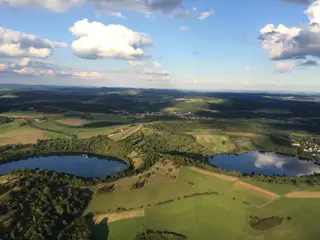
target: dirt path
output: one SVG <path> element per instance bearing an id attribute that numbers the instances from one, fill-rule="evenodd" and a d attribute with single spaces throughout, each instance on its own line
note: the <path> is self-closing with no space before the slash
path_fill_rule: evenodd
<path id="1" fill-rule="evenodd" d="M 204 170 L 199 168 L 193 167 L 188 167 L 192 170 L 196 172 L 197 172 L 211 176 L 215 176 L 216 177 L 224 180 L 231 181 L 231 182 L 239 180 L 239 178 L 235 177 L 222 174 L 216 173 L 209 171 Z"/>
<path id="2" fill-rule="evenodd" d="M 320 192 L 297 191 L 293 191 L 293 192 L 288 193 L 283 197 L 290 198 L 303 198 L 307 199 L 314 198 L 319 198 L 320 200 Z"/>
<path id="3" fill-rule="evenodd" d="M 95 224 L 99 224 L 102 221 L 107 218 L 108 222 L 113 222 L 125 219 L 126 219 L 145 216 L 144 215 L 144 209 L 140 209 L 136 210 L 123 212 L 118 212 L 106 214 L 96 215 L 94 218 L 94 220 Z"/>
<path id="4" fill-rule="evenodd" d="M 246 189 L 250 191 L 249 192 L 261 197 L 272 200 L 276 199 L 280 197 L 281 196 L 273 192 L 267 190 L 260 187 L 255 186 L 241 181 L 237 181 L 234 185 L 234 188 L 242 189 Z"/>

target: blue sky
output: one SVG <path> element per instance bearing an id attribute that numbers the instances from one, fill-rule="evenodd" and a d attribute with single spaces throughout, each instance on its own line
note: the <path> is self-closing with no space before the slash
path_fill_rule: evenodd
<path id="1" fill-rule="evenodd" d="M 29 0 L 0 0 L 0 54 L 0 83 L 46 84 L 100 86 L 179 88 L 207 90 L 289 90 L 320 91 L 320 0 L 305 4 L 305 0 L 266 0 L 262 1 L 244 0 L 231 0 L 227 1 L 217 0 L 143 0 L 138 4 L 133 0 L 111 0 L 107 7 L 96 6 L 89 0 Z M 77 33 L 88 23 L 89 38 Z M 120 27 L 110 28 L 112 24 L 121 25 L 127 29 L 120 35 Z M 138 43 L 134 44 L 128 40 L 132 31 Z M 140 39 L 142 33 L 148 34 L 148 40 Z M 79 22 L 74 34 L 69 29 Z M 203 13 L 209 17 L 201 20 L 199 18 Z M 99 28 L 94 27 L 93 22 L 100 22 Z M 35 35 L 37 39 L 29 38 L 27 34 Z M 49 39 L 50 43 L 43 43 L 44 39 Z M 275 25 L 264 28 L 268 24 Z M 50 51 L 45 53 L 41 50 Z"/>

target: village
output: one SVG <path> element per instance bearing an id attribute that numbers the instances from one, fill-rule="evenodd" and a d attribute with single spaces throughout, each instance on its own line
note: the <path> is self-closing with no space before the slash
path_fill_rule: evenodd
<path id="1" fill-rule="evenodd" d="M 310 155 L 314 158 L 320 158 L 320 145 L 309 140 L 304 140 L 299 143 L 293 143 L 292 145 L 301 149 L 301 150 L 309 155 Z"/>

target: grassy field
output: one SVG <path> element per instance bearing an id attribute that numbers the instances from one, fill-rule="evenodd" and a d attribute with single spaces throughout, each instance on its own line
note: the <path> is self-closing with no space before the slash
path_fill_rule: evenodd
<path id="1" fill-rule="evenodd" d="M 66 118 L 62 119 L 56 120 L 56 122 L 64 124 L 70 126 L 81 126 L 87 123 L 88 123 L 88 121 L 78 118 Z"/>
<path id="2" fill-rule="evenodd" d="M 86 211 L 87 212 L 103 212 L 111 210 L 115 210 L 120 207 L 131 208 L 139 208 L 143 204 L 145 208 L 150 204 L 152 205 L 164 201 L 172 199 L 181 198 L 185 195 L 189 195 L 195 193 L 211 191 L 222 193 L 229 195 L 232 199 L 231 195 L 237 196 L 244 201 L 248 201 L 249 196 L 255 204 L 262 204 L 266 201 L 252 196 L 243 195 L 242 191 L 232 191 L 232 184 L 234 183 L 197 173 L 187 168 L 183 168 L 179 170 L 179 174 L 174 170 L 167 175 L 169 168 L 175 168 L 170 165 L 161 168 L 158 164 L 148 171 L 153 172 L 156 172 L 148 178 L 148 183 L 141 189 L 130 190 L 134 182 L 138 180 L 138 178 L 123 179 L 118 181 L 116 184 L 116 191 L 111 194 L 108 193 L 96 195 L 90 203 Z M 170 176 L 178 176 L 176 180 Z M 158 166 L 159 170 L 155 170 Z M 103 203 L 108 202 L 108 205 Z"/>
<path id="3" fill-rule="evenodd" d="M 140 156 L 138 152 L 134 151 L 132 151 L 128 156 L 133 162 L 134 166 L 136 169 L 143 165 L 143 160 L 142 156 Z"/>
<path id="4" fill-rule="evenodd" d="M 34 143 L 39 139 L 43 139 L 47 138 L 46 134 L 47 132 L 33 128 L 28 125 L 24 125 L 24 120 L 16 120 L 13 122 L 9 123 L 0 125 L 0 145 L 15 144 L 21 143 L 23 144 L 30 143 Z"/>
<path id="5" fill-rule="evenodd" d="M 125 139 L 138 131 L 143 127 L 143 125 L 139 125 L 137 126 L 133 126 L 126 129 L 121 129 L 120 132 L 115 133 L 115 134 L 110 135 L 108 136 L 114 140 L 119 141 Z"/>
<path id="6" fill-rule="evenodd" d="M 252 230 L 252 234 L 257 240 L 259 236 L 263 235 L 264 239 L 275 239 L 310 240 L 314 240 L 319 239 L 319 227 L 316 219 L 319 219 L 320 213 L 320 199 L 286 199 L 282 198 L 262 208 L 255 208 L 251 210 L 251 214 L 256 215 L 262 217 L 268 217 L 272 214 L 276 214 L 279 216 L 290 216 L 293 220 L 277 227 L 263 232 L 263 234 L 253 231 Z"/>
<path id="7" fill-rule="evenodd" d="M 280 198 L 271 200 L 261 195 L 257 195 L 249 189 L 239 189 L 234 186 L 236 181 L 228 181 L 215 177 L 193 171 L 185 166 L 168 173 L 168 168 L 175 168 L 169 163 L 164 165 L 158 163 L 148 171 L 153 172 L 144 187 L 140 189 L 130 190 L 130 186 L 139 178 L 129 178 L 118 180 L 115 186 L 115 191 L 111 193 L 95 194 L 86 211 L 95 213 L 113 211 L 118 208 L 135 209 L 144 209 L 144 216 L 109 222 L 107 228 L 98 228 L 95 233 L 96 239 L 103 239 L 108 232 L 108 239 L 130 239 L 134 240 L 137 233 L 148 229 L 172 231 L 186 235 L 190 239 L 276 239 L 291 239 L 295 240 L 302 239 L 317 239 L 318 228 L 315 219 L 320 216 L 320 201 L 316 199 L 286 199 L 281 195 L 294 189 L 294 186 L 272 184 L 255 182 L 251 180 L 247 182 L 281 194 Z M 273 216 L 279 216 L 285 218 L 281 225 L 261 231 L 251 228 L 248 223 L 249 216 L 257 216 L 261 218 L 267 218 Z M 183 198 L 183 196 L 195 193 L 212 192 L 220 193 Z M 166 201 L 174 198 L 174 201 L 159 205 L 157 203 Z M 119 212 L 119 216 L 128 214 Z M 287 220 L 288 216 L 292 218 L 291 222 Z M 314 222 L 305 226 L 310 221 Z M 303 227 L 307 227 L 307 232 Z"/>
<path id="8" fill-rule="evenodd" d="M 44 121 L 38 122 L 34 120 L 30 120 L 31 126 L 32 126 L 37 129 L 39 128 L 42 129 L 46 130 L 52 134 L 52 133 L 59 134 L 59 136 L 63 135 L 66 137 L 71 137 L 72 135 L 77 133 L 77 130 L 70 127 L 66 125 L 62 124 L 58 124 L 53 120 L 49 119 Z"/>
<path id="9" fill-rule="evenodd" d="M 240 152 L 245 152 L 254 149 L 254 147 L 252 143 L 251 138 L 258 136 L 254 133 L 238 132 L 220 132 L 213 129 L 195 129 L 190 132 L 185 133 L 195 137 L 196 142 L 200 144 L 203 147 L 202 152 L 209 154 L 216 154 L 220 153 L 233 152 L 235 151 Z"/>
<path id="10" fill-rule="evenodd" d="M 50 117 L 46 120 L 37 121 L 37 120 L 32 119 L 44 116 L 45 115 L 39 116 L 38 113 L 32 111 L 30 112 L 18 112 L 9 114 L 10 117 L 24 117 L 29 118 L 30 125 L 27 120 L 21 119 L 16 119 L 14 122 L 0 125 L 0 145 L 24 143 L 33 143 L 37 141 L 37 139 L 43 139 L 68 138 L 74 135 L 80 138 L 86 138 L 99 135 L 109 135 L 115 133 L 115 138 L 123 139 L 137 131 L 142 127 L 138 126 L 131 127 L 131 125 L 124 125 L 120 123 L 110 124 L 110 122 L 100 121 L 89 121 L 78 118 L 73 118 L 67 117 L 65 118 L 59 117 L 58 121 L 54 118 Z M 123 132 L 120 132 L 122 128 Z"/>
<path id="11" fill-rule="evenodd" d="M 43 113 L 35 111 L 11 111 L 13 112 L 8 112 L 0 114 L 1 116 L 5 116 L 15 118 L 35 118 L 48 117 L 57 116 L 61 116 L 61 113 L 60 115 L 58 114 Z"/>
<path id="12" fill-rule="evenodd" d="M 294 191 L 320 191 L 320 186 L 312 186 L 314 187 L 308 186 L 297 186 L 286 184 L 273 184 L 257 181 L 253 180 L 250 178 L 247 179 L 241 180 L 248 183 L 265 189 L 281 195 L 285 195 L 287 193 Z"/>

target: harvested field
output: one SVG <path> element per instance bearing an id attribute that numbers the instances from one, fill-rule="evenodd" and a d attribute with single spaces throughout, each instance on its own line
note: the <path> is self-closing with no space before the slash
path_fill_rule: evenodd
<path id="1" fill-rule="evenodd" d="M 81 126 L 87 123 L 87 121 L 79 118 L 67 118 L 65 119 L 61 119 L 56 121 L 56 122 L 72 126 Z"/>
<path id="2" fill-rule="evenodd" d="M 196 137 L 196 141 L 201 143 L 202 141 L 209 142 L 210 142 L 210 136 L 208 135 L 199 135 L 197 136 Z"/>
<path id="3" fill-rule="evenodd" d="M 197 142 L 202 141 L 204 140 L 204 137 L 202 136 L 196 136 L 196 141 L 199 141 Z"/>
<path id="4" fill-rule="evenodd" d="M 237 181 L 234 185 L 234 188 L 241 189 L 245 189 L 249 191 L 249 193 L 251 193 L 258 196 L 266 198 L 271 200 L 276 199 L 280 197 L 281 196 L 275 193 L 264 189 L 260 187 L 255 186 L 241 181 Z"/>
<path id="5" fill-rule="evenodd" d="M 117 141 L 123 140 L 140 130 L 143 126 L 144 125 L 137 125 L 139 126 L 134 126 L 127 128 L 129 129 L 121 130 L 120 132 L 112 134 L 107 137 L 109 137 L 114 140 Z"/>
<path id="6" fill-rule="evenodd" d="M 320 198 L 320 192 L 316 192 L 300 191 L 295 191 L 291 192 L 285 195 L 284 197 L 289 198 L 306 198 L 304 199 L 313 198 Z"/>
<path id="7" fill-rule="evenodd" d="M 190 169 L 196 172 L 212 176 L 214 176 L 221 179 L 228 181 L 237 181 L 238 179 L 237 177 L 229 176 L 222 174 L 220 174 L 208 171 L 193 167 L 190 167 Z"/>
<path id="8" fill-rule="evenodd" d="M 123 212 L 117 212 L 106 214 L 96 215 L 94 218 L 94 220 L 95 224 L 99 224 L 101 222 L 105 219 L 107 219 L 108 222 L 113 222 L 125 219 L 140 217 L 143 217 L 144 215 L 144 209 L 140 209 L 136 210 Z"/>
<path id="9" fill-rule="evenodd" d="M 39 139 L 46 139 L 45 132 L 41 130 L 31 128 L 27 127 L 21 127 L 5 133 L 1 135 L 0 140 L 0 146 L 3 145 L 15 144 L 22 143 L 20 144 L 34 143 Z"/>

